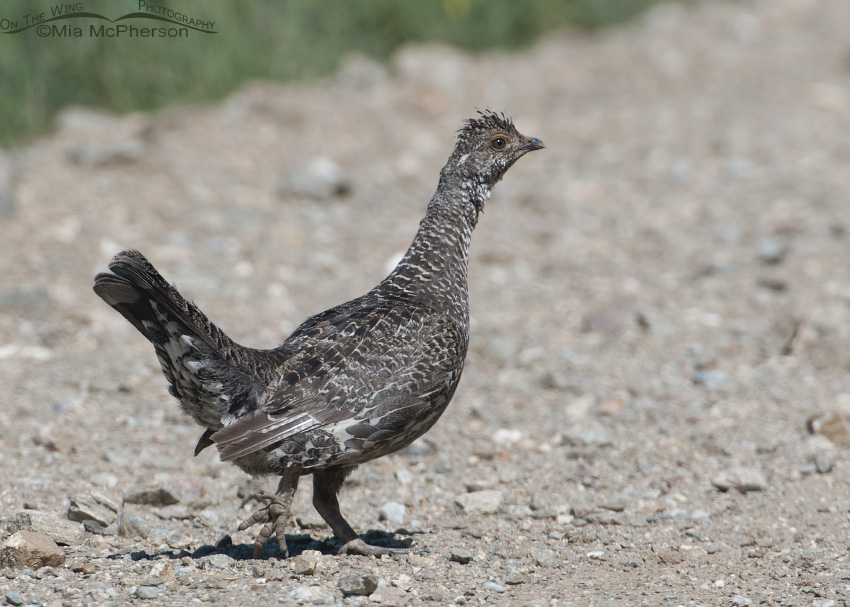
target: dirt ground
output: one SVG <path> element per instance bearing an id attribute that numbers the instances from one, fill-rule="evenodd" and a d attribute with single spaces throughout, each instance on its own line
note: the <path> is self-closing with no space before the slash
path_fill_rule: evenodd
<path id="1" fill-rule="evenodd" d="M 850 4 L 844 0 L 766 0 L 658 7 L 632 26 L 595 37 L 565 34 L 548 38 L 524 53 L 469 55 L 444 47 L 406 47 L 385 67 L 354 57 L 338 75 L 308 86 L 251 83 L 218 105 L 116 118 L 90 111 L 68 110 L 52 134 L 10 157 L 13 176 L 0 228 L 0 518 L 33 507 L 65 520 L 71 497 L 94 492 L 117 502 L 130 537 L 91 527 L 68 542 L 65 567 L 1 571 L 0 596 L 13 605 L 225 604 L 410 605 L 845 605 L 850 603 L 850 437 L 850 234 Z M 477 106 L 507 110 L 523 133 L 541 138 L 548 148 L 521 160 L 495 191 L 475 233 L 470 270 L 472 335 L 467 367 L 453 403 L 435 428 L 406 451 L 362 466 L 342 491 L 342 509 L 357 530 L 390 545 L 411 541 L 429 552 L 381 559 L 334 555 L 338 546 L 311 510 L 309 478 L 298 492 L 286 561 L 270 546 L 263 561 L 250 560 L 252 532 L 234 529 L 254 505 L 240 506 L 248 478 L 208 450 L 192 458 L 200 430 L 178 412 L 148 342 L 91 292 L 92 277 L 122 248 L 137 248 L 240 344 L 272 348 L 308 315 L 360 294 L 378 282 L 411 240 L 460 125 Z M 128 502 L 140 485 L 174 495 L 150 505 Z M 336 194 L 340 178 L 317 169 L 324 157 L 344 173 L 350 192 Z M 370 582 L 379 586 L 370 596 L 343 596 Z M 234 545 L 213 546 L 227 532 Z"/>

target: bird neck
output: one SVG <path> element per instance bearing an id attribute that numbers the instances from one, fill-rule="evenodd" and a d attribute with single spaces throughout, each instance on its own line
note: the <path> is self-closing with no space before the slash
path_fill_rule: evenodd
<path id="1" fill-rule="evenodd" d="M 424 294 L 437 300 L 447 299 L 465 313 L 467 302 L 467 273 L 471 236 L 489 193 L 488 185 L 471 180 L 455 181 L 443 175 L 436 193 L 430 202 L 425 216 L 420 223 L 418 231 L 409 248 L 395 269 L 382 284 L 397 296 L 418 298 Z"/>

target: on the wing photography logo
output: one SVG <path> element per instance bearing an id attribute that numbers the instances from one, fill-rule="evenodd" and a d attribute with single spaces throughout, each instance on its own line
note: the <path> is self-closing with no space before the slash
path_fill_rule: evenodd
<path id="1" fill-rule="evenodd" d="M 34 30 L 40 38 L 187 38 L 192 31 L 207 34 L 216 33 L 214 29 L 215 21 L 205 19 L 144 0 L 138 0 L 138 10 L 113 18 L 98 13 L 86 11 L 83 2 L 54 4 L 45 10 L 38 10 L 16 17 L 0 16 L 0 34 L 16 34 Z M 155 22 L 141 24 L 139 20 Z"/>

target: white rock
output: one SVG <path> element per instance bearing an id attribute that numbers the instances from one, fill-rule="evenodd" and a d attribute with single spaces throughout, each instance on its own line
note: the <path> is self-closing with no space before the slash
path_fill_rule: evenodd
<path id="1" fill-rule="evenodd" d="M 405 511 L 405 506 L 397 502 L 391 501 L 385 503 L 379 508 L 378 515 L 379 520 L 384 520 L 396 523 L 401 523 L 404 521 Z"/>
<path id="2" fill-rule="evenodd" d="M 737 490 L 742 493 L 764 490 L 767 486 L 767 481 L 762 472 L 753 468 L 736 467 L 718 473 L 712 477 L 711 483 L 720 490 L 725 492 L 732 488 Z"/>
<path id="3" fill-rule="evenodd" d="M 414 476 L 411 472 L 406 469 L 400 469 L 395 471 L 395 476 L 399 483 L 403 485 L 408 485 L 414 480 Z"/>
<path id="4" fill-rule="evenodd" d="M 522 432 L 515 429 L 500 428 L 495 431 L 492 436 L 492 441 L 496 444 L 503 446 L 510 446 L 519 441 L 522 437 Z"/>
<path id="5" fill-rule="evenodd" d="M 293 167 L 282 179 L 277 192 L 283 196 L 301 196 L 318 200 L 327 199 L 337 196 L 347 194 L 351 189 L 351 180 L 338 164 L 326 157 L 315 157 L 305 165 Z"/>
<path id="6" fill-rule="evenodd" d="M 290 591 L 289 595 L 293 602 L 298 605 L 333 605 L 336 601 L 335 595 L 330 591 L 319 586 L 296 586 Z"/>
<path id="7" fill-rule="evenodd" d="M 294 558 L 294 570 L 297 575 L 311 575 L 315 574 L 319 566 L 322 556 L 321 552 L 314 550 L 305 550 Z"/>
<path id="8" fill-rule="evenodd" d="M 485 514 L 496 514 L 500 509 L 503 502 L 503 495 L 500 491 L 492 490 L 486 490 L 463 494 L 455 498 L 455 503 L 462 509 L 465 514 L 473 516 Z"/>
<path id="9" fill-rule="evenodd" d="M 4 538 L 20 530 L 24 530 L 47 535 L 60 545 L 76 545 L 82 542 L 85 536 L 83 526 L 79 523 L 66 520 L 49 513 L 33 510 L 24 510 L 12 514 L 0 521 L 0 538 Z"/>

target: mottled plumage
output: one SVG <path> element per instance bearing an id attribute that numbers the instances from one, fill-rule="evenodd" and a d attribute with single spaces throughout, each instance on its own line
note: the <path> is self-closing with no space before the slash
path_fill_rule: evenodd
<path id="1" fill-rule="evenodd" d="M 460 380 L 468 344 L 468 313 L 467 267 L 471 234 L 492 188 L 520 156 L 543 147 L 541 141 L 521 135 L 507 116 L 485 111 L 462 128 L 413 243 L 392 273 L 367 294 L 307 319 L 275 350 L 258 350 L 237 345 L 170 286 L 138 251 L 120 252 L 109 265 L 110 272 L 96 276 L 94 291 L 129 320 L 153 344 L 172 394 L 180 401 L 183 410 L 205 429 L 195 452 L 215 443 L 223 461 L 232 461 L 248 473 L 281 475 L 278 493 L 239 528 L 265 522 L 255 544 L 255 557 L 260 557 L 265 541 L 275 532 L 281 549 L 286 554 L 284 530 L 299 476 L 314 473 L 314 505 L 344 544 L 342 551 L 372 554 L 400 551 L 366 545 L 341 516 L 336 495 L 346 475 L 357 465 L 403 448 L 427 431 L 445 410 Z"/>

